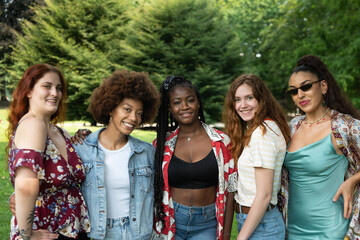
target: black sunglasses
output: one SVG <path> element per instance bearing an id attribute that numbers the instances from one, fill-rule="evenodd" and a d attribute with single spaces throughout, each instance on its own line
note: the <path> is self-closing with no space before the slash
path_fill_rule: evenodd
<path id="1" fill-rule="evenodd" d="M 305 92 L 311 89 L 313 84 L 319 82 L 323 81 L 321 80 L 319 80 L 314 82 L 308 83 L 306 84 L 299 87 L 300 88 L 296 88 L 288 89 L 286 92 L 287 94 L 292 95 L 294 96 L 298 94 L 298 90 L 300 89 L 304 92 Z"/>

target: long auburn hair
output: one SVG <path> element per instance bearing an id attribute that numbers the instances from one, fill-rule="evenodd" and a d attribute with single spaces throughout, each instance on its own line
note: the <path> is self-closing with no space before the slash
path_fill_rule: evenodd
<path id="1" fill-rule="evenodd" d="M 245 146 L 249 144 L 253 131 L 259 126 L 261 126 L 264 135 L 266 131 L 264 120 L 268 118 L 276 122 L 280 129 L 286 141 L 289 139 L 289 128 L 287 123 L 285 114 L 282 108 L 273 96 L 268 88 L 262 80 L 257 76 L 253 74 L 244 74 L 235 79 L 231 84 L 225 98 L 223 116 L 223 120 L 225 124 L 225 130 L 231 139 L 230 150 L 234 159 L 238 159 L 242 152 Z M 243 85 L 244 83 L 251 87 L 253 94 L 259 105 L 258 109 L 255 113 L 254 119 L 249 123 L 243 120 L 236 111 L 235 106 L 235 93 L 239 86 Z"/>
<path id="2" fill-rule="evenodd" d="M 326 80 L 328 85 L 327 93 L 322 96 L 325 101 L 325 105 L 332 109 L 336 110 L 344 114 L 348 114 L 357 119 L 360 119 L 360 112 L 356 109 L 340 87 L 336 81 L 334 77 L 328 69 L 326 65 L 321 60 L 319 57 L 312 55 L 305 55 L 298 60 L 295 68 L 292 73 L 305 72 L 309 72 L 317 76 L 319 80 Z"/>
<path id="3" fill-rule="evenodd" d="M 66 83 L 63 75 L 60 70 L 56 67 L 49 64 L 37 64 L 30 67 L 25 71 L 17 86 L 12 95 L 9 110 L 8 120 L 9 122 L 9 126 L 7 130 L 7 136 L 9 141 L 18 124 L 20 119 L 29 111 L 29 100 L 27 96 L 33 88 L 37 81 L 43 77 L 46 73 L 51 72 L 56 73 L 59 77 L 62 87 L 62 98 L 59 103 L 58 109 L 51 117 L 51 122 L 54 124 L 65 120 L 66 104 L 67 97 L 66 94 Z M 8 149 L 9 145 L 5 148 Z"/>
<path id="4" fill-rule="evenodd" d="M 164 183 L 162 167 L 163 158 L 165 146 L 167 132 L 177 129 L 178 124 L 169 111 L 169 107 L 170 103 L 169 99 L 169 95 L 171 91 L 180 86 L 189 88 L 195 92 L 198 101 L 200 106 L 198 114 L 199 121 L 205 122 L 205 119 L 203 111 L 203 107 L 199 92 L 198 90 L 191 82 L 180 76 L 168 76 L 162 84 L 160 88 L 161 101 L 158 113 L 158 120 L 156 128 L 157 130 L 156 148 L 155 159 L 155 171 L 154 194 L 154 199 L 155 217 L 162 222 L 162 226 L 165 227 L 164 220 L 165 215 L 164 210 L 162 203 L 163 197 L 163 187 Z"/>

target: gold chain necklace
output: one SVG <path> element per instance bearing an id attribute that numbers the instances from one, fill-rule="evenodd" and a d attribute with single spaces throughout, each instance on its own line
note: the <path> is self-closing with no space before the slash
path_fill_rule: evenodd
<path id="1" fill-rule="evenodd" d="M 329 109 L 329 106 L 322 116 L 318 119 L 314 121 L 310 122 L 309 123 L 306 117 L 304 120 L 303 119 L 305 125 L 309 124 L 309 128 L 310 127 L 314 124 L 317 123 L 315 124 L 319 124 L 320 122 L 325 120 L 325 116 L 327 113 Z"/>

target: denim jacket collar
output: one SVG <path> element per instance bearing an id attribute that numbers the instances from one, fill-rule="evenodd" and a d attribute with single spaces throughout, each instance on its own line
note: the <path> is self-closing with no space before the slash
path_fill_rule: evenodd
<path id="1" fill-rule="evenodd" d="M 143 146 L 138 139 L 135 138 L 129 135 L 127 135 L 130 146 L 131 151 L 136 153 L 140 153 L 144 150 Z M 90 145 L 97 147 L 98 141 L 99 136 L 101 132 L 105 130 L 107 128 L 102 128 L 88 135 L 85 141 Z"/>

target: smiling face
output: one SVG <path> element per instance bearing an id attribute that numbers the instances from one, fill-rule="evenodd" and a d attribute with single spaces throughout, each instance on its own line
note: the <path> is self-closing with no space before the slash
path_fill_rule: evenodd
<path id="1" fill-rule="evenodd" d="M 243 120 L 247 122 L 253 120 L 257 111 L 259 107 L 259 103 L 254 97 L 252 89 L 248 84 L 245 83 L 241 85 L 236 89 L 234 98 L 235 104 L 235 109 L 238 114 Z"/>
<path id="2" fill-rule="evenodd" d="M 143 105 L 141 101 L 137 99 L 124 98 L 110 114 L 111 117 L 109 123 L 108 129 L 113 129 L 119 131 L 121 134 L 128 135 L 138 126 L 140 125 L 142 119 L 143 109 Z"/>
<path id="3" fill-rule="evenodd" d="M 50 116 L 56 112 L 58 108 L 60 100 L 62 99 L 62 85 L 59 77 L 56 73 L 52 72 L 46 72 L 43 77 L 38 80 L 32 89 L 27 96 L 29 100 L 29 111 L 33 111 L 35 115 L 40 114 L 50 115 Z"/>
<path id="4" fill-rule="evenodd" d="M 198 114 L 200 106 L 196 95 L 195 91 L 185 86 L 176 86 L 169 94 L 169 110 L 172 115 L 176 121 L 180 124 L 190 124 L 195 122 L 198 118 Z"/>
<path id="5" fill-rule="evenodd" d="M 324 80 L 317 82 L 319 79 L 315 74 L 308 72 L 300 72 L 292 74 L 289 80 L 289 89 L 299 88 L 300 87 L 313 82 L 311 88 L 305 91 L 298 89 L 297 94 L 293 95 L 292 94 L 292 98 L 297 107 L 306 113 L 310 113 L 313 112 L 318 111 L 322 108 L 323 94 L 326 94 L 327 90 L 327 82 Z"/>

